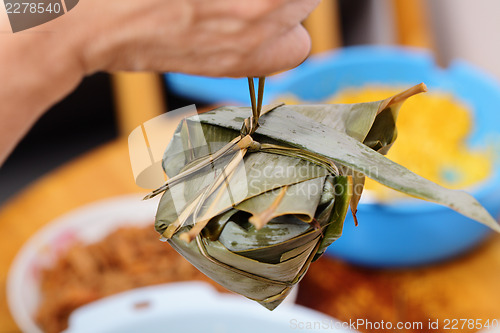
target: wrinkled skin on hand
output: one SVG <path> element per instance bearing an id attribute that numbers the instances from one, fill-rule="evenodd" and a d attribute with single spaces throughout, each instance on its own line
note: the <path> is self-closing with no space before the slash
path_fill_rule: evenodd
<path id="1" fill-rule="evenodd" d="M 76 20 L 79 8 L 84 15 L 90 15 L 84 29 L 96 30 L 95 33 L 86 33 L 85 48 L 80 50 L 86 73 L 101 70 L 149 70 L 174 71 L 213 76 L 256 76 L 290 68 L 295 66 L 305 59 L 310 50 L 310 40 L 308 34 L 300 24 L 314 8 L 318 4 L 318 0 L 146 0 L 139 1 L 125 0 L 81 0 L 74 14 Z"/>

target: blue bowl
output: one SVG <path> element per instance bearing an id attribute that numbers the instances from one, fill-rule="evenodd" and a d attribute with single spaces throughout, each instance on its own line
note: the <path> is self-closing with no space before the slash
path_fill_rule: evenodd
<path id="1" fill-rule="evenodd" d="M 468 105 L 474 113 L 474 127 L 468 142 L 469 147 L 483 147 L 494 142 L 500 142 L 500 113 L 497 109 L 500 104 L 500 87 L 496 81 L 479 70 L 461 61 L 455 61 L 447 70 L 437 67 L 431 55 L 422 50 L 404 48 L 363 46 L 347 48 L 311 58 L 296 69 L 267 79 L 265 103 L 285 94 L 293 94 L 306 101 L 319 102 L 324 101 L 340 89 L 371 84 L 410 86 L 422 82 L 426 83 L 430 91 L 441 91 L 451 93 L 459 100 Z M 440 205 L 416 200 L 391 204 L 363 203 L 358 208 L 359 227 L 355 228 L 351 215 L 346 219 L 343 236 L 330 247 L 326 253 L 362 265 L 381 267 L 410 266 L 431 263 L 455 256 L 473 247 L 484 239 L 490 232 L 488 228 Z M 167 74 L 166 79 L 173 91 L 181 95 L 193 97 L 209 102 L 224 102 L 248 105 L 249 99 L 246 79 L 218 79 L 177 74 Z M 486 182 L 469 190 L 496 218 L 500 213 L 500 172 L 496 161 L 495 172 Z"/>

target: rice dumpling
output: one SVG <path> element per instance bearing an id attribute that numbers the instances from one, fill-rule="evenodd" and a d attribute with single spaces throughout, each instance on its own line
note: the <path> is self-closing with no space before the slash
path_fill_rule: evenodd
<path id="1" fill-rule="evenodd" d="M 362 192 L 365 176 L 404 193 L 448 206 L 499 231 L 499 225 L 476 200 L 464 192 L 449 190 L 420 177 L 384 157 L 397 135 L 395 124 L 400 106 L 408 97 L 426 90 L 423 83 L 382 101 L 356 104 L 306 105 L 287 106 L 280 104 L 262 106 L 263 81 L 259 87 L 259 100 L 255 99 L 252 80 L 250 84 L 252 95 L 252 107 L 221 107 L 203 114 L 182 120 L 164 154 L 163 168 L 169 179 L 166 184 L 147 197 L 163 193 L 156 217 L 156 230 L 181 254 L 202 272 L 226 288 L 256 301 L 271 310 L 278 306 L 305 274 L 311 262 L 319 258 L 328 246 L 341 236 L 345 217 L 350 207 L 354 216 Z"/>

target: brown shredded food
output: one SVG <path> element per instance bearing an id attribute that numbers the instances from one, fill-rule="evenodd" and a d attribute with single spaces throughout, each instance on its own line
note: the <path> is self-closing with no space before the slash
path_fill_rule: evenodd
<path id="1" fill-rule="evenodd" d="M 60 332 L 67 328 L 69 315 L 77 308 L 85 304 L 110 295 L 135 288 L 163 283 L 194 280 L 200 280 L 210 283 L 220 291 L 225 290 L 199 271 L 168 245 L 159 241 L 158 234 L 154 231 L 154 227 L 152 225 L 145 227 L 125 227 L 114 232 L 101 241 L 96 243 L 87 245 L 79 243 L 72 246 L 57 262 L 54 267 L 47 269 L 42 273 L 41 288 L 42 299 L 35 319 L 45 332 L 54 333 Z"/>

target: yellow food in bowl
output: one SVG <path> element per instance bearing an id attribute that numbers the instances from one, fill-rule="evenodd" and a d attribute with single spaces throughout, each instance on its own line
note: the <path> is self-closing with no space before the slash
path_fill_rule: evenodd
<path id="1" fill-rule="evenodd" d="M 397 121 L 398 136 L 396 141 L 387 155 L 388 158 L 406 167 L 416 173 L 443 186 L 454 189 L 471 187 L 483 181 L 491 174 L 493 166 L 493 155 L 491 151 L 485 150 L 471 150 L 466 146 L 466 141 L 473 127 L 473 116 L 466 106 L 457 101 L 451 94 L 439 93 L 427 93 L 414 96 L 405 102 L 400 111 Z M 325 102 L 330 103 L 355 103 L 381 100 L 396 94 L 400 90 L 393 87 L 367 87 L 343 90 Z M 366 189 L 375 194 L 377 199 L 385 200 L 402 195 L 368 178 L 366 184 Z M 286 104 L 297 104 L 298 100 L 291 98 L 286 98 Z"/>

